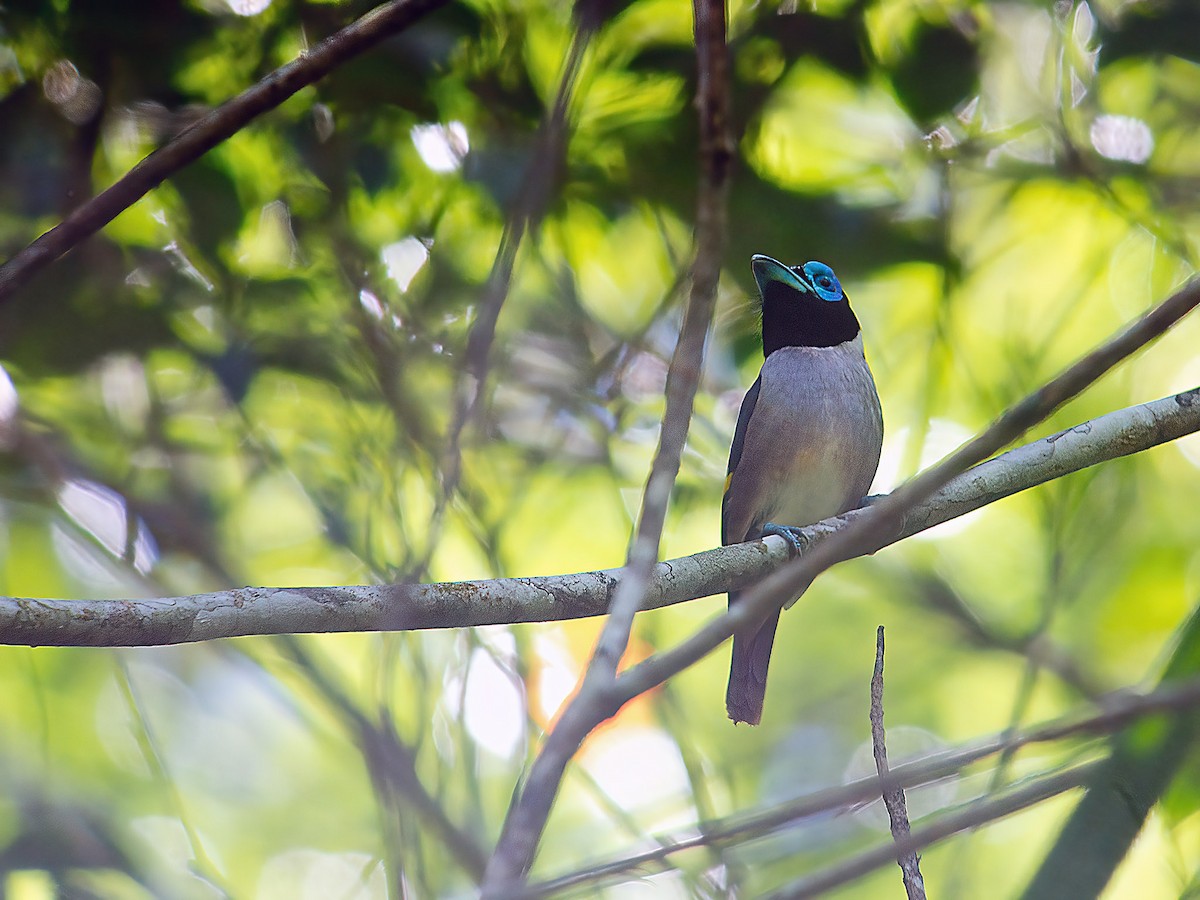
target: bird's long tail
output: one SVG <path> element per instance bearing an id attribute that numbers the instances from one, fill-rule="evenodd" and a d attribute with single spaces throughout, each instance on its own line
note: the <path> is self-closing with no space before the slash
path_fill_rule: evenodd
<path id="1" fill-rule="evenodd" d="M 731 665 L 726 697 L 727 713 L 735 723 L 743 722 L 753 725 L 759 724 L 763 709 L 768 668 L 779 615 L 778 610 L 765 621 L 754 627 L 735 634 L 733 640 Z M 730 606 L 737 602 L 738 593 L 729 593 Z"/>

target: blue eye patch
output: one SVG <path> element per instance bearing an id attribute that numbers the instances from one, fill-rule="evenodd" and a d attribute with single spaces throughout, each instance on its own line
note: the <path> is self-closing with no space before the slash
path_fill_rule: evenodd
<path id="1" fill-rule="evenodd" d="M 829 266 L 819 261 L 811 261 L 792 269 L 802 281 L 806 282 L 821 299 L 832 302 L 836 302 L 844 299 L 844 294 L 838 278 Z"/>

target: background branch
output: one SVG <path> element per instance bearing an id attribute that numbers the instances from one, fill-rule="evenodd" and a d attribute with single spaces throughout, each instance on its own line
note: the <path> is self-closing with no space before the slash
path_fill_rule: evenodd
<path id="1" fill-rule="evenodd" d="M 1033 780 L 1022 786 L 974 803 L 959 811 L 939 817 L 892 844 L 881 844 L 800 880 L 768 896 L 770 900 L 796 900 L 819 896 L 837 887 L 851 882 L 895 860 L 897 854 L 910 853 L 950 836 L 1000 819 L 1085 784 L 1099 770 L 1099 762 L 1075 767 L 1060 773 Z"/>
<path id="2" fill-rule="evenodd" d="M 338 66 L 412 24 L 422 16 L 444 4 L 445 0 L 399 0 L 381 5 L 328 38 L 297 59 L 276 70 L 244 92 L 215 109 L 157 151 L 146 157 L 115 183 L 73 211 L 63 221 L 27 246 L 0 267 L 0 303 L 4 302 L 33 275 L 112 221 L 163 181 L 245 127 L 253 119 L 278 106 L 306 86 L 311 85 Z"/>
<path id="3" fill-rule="evenodd" d="M 1102 711 L 1085 716 L 1069 716 L 1015 733 L 1007 733 L 939 752 L 893 767 L 886 777 L 868 776 L 846 784 L 828 788 L 761 811 L 739 814 L 699 824 L 695 835 L 657 836 L 654 848 L 590 866 L 515 890 L 505 897 L 540 897 L 636 871 L 662 871 L 671 856 L 700 847 L 750 841 L 815 816 L 838 810 L 851 810 L 879 796 L 881 788 L 914 788 L 952 776 L 985 759 L 998 754 L 1012 754 L 1025 747 L 1072 738 L 1113 734 L 1149 716 L 1191 710 L 1200 704 L 1200 679 L 1174 683 L 1139 696 L 1123 690 L 1096 699 Z"/>
<path id="4" fill-rule="evenodd" d="M 1023 894 L 1024 900 L 1048 900 L 1059 897 L 1096 897 L 1102 893 L 1153 810 L 1195 750 L 1200 739 L 1200 717 L 1193 707 L 1166 719 L 1141 723 L 1113 736 L 1107 763 L 1089 781 L 1087 794 L 1075 808 Z M 1164 685 L 1185 683 L 1200 674 L 1200 607 L 1193 607 L 1161 676 Z"/>
<path id="5" fill-rule="evenodd" d="M 424 554 L 405 580 L 418 581 L 423 579 L 435 551 L 448 507 L 458 489 L 462 474 L 462 441 L 467 426 L 478 412 L 480 402 L 485 396 L 495 334 L 501 311 L 508 297 L 517 255 L 526 236 L 537 228 L 555 192 L 565 161 L 569 133 L 567 117 L 580 67 L 594 31 L 592 27 L 582 27 L 574 34 L 552 106 L 545 114 L 531 154 L 522 175 L 521 185 L 506 222 L 487 282 L 479 303 L 479 310 L 471 327 L 457 380 L 454 413 L 448 428 L 445 448 L 442 454 L 440 491 L 429 522 Z"/>
<path id="6" fill-rule="evenodd" d="M 378 721 L 371 719 L 306 649 L 295 635 L 282 635 L 277 640 L 279 649 L 301 669 L 312 687 L 338 716 L 344 719 L 362 751 L 362 758 L 381 801 L 380 805 L 385 815 L 399 803 L 408 805 L 418 817 L 423 827 L 438 838 L 467 874 L 477 883 L 482 879 L 486 858 L 485 851 L 468 831 L 454 823 L 435 797 L 431 795 L 419 777 L 415 752 L 401 737 L 386 710 L 381 710 Z M 402 848 L 388 847 L 390 853 L 400 852 Z"/>

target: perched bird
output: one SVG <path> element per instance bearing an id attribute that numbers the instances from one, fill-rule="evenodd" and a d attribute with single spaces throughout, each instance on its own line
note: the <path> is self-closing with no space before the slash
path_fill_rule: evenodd
<path id="1" fill-rule="evenodd" d="M 869 488 L 879 463 L 883 430 L 882 414 L 874 381 L 865 359 L 859 323 L 831 267 L 815 261 L 791 268 L 763 254 L 752 257 L 752 269 L 762 300 L 762 339 L 765 360 L 758 377 L 742 402 L 731 449 L 722 510 L 722 544 L 729 545 L 779 533 L 798 546 L 794 529 L 857 507 Z M 735 722 L 760 723 L 769 661 L 778 620 L 778 611 L 761 624 L 735 633 L 726 702 L 729 717 Z M 729 593 L 730 606 L 738 602 L 738 592 Z"/>

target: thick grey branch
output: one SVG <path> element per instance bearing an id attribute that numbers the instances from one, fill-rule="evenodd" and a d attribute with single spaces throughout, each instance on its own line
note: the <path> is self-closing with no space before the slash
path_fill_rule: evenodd
<path id="1" fill-rule="evenodd" d="M 434 584 L 296 588 L 245 588 L 177 598 L 105 600 L 64 600 L 0 597 L 0 643 L 35 646 L 149 646 L 261 634 L 430 629 L 570 619 L 604 614 L 622 573 L 620 568 L 568 575 Z M 1200 430 L 1200 387 L 1184 393 L 1117 411 L 1013 450 L 963 473 L 909 513 L 900 532 L 877 542 L 882 547 L 1010 495 L 1083 468 L 1147 449 Z M 785 540 L 772 536 L 762 541 L 724 547 L 657 564 L 648 585 L 643 609 L 652 609 L 748 585 L 779 568 L 790 556 Z M 863 513 L 858 511 L 805 528 L 810 545 L 820 542 Z"/>

